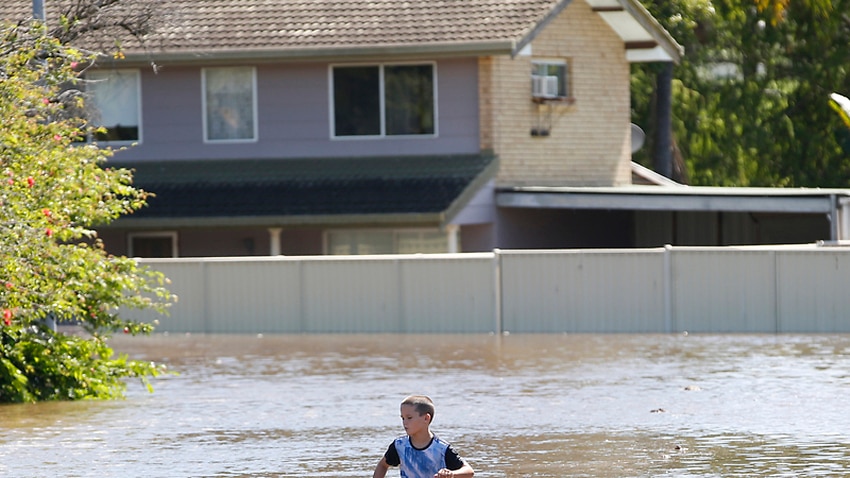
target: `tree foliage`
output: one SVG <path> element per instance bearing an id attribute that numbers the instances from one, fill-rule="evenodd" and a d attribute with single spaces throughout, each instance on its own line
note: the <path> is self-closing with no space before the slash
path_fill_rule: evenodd
<path id="1" fill-rule="evenodd" d="M 155 25 L 162 20 L 163 12 L 167 11 L 168 5 L 162 0 L 137 0 L 133 1 L 121 0 L 70 0 L 63 3 L 59 12 L 60 21 L 47 32 L 49 36 L 58 40 L 64 44 L 71 44 L 83 37 L 88 37 L 89 44 L 95 35 L 100 41 L 101 46 L 108 47 L 110 39 L 115 46 L 115 38 L 128 35 L 139 40 L 153 30 Z M 101 51 L 106 51 L 104 47 Z"/>
<path id="2" fill-rule="evenodd" d="M 125 377 L 137 376 L 145 383 L 162 370 L 158 365 L 115 358 L 106 340 L 114 333 L 149 334 L 154 325 L 121 319 L 117 311 L 130 308 L 153 308 L 163 312 L 173 298 L 165 288 L 166 279 L 159 273 L 139 266 L 134 260 L 107 255 L 93 228 L 144 207 L 148 192 L 133 188 L 131 171 L 104 165 L 113 150 L 85 142 L 90 133 L 78 113 L 84 111 L 83 96 L 79 92 L 81 67 L 97 59 L 93 55 L 74 49 L 47 35 L 43 24 L 19 25 L 0 27 L 0 226 L 0 306 L 3 316 L 0 325 L 0 403 L 59 399 L 110 398 L 122 395 Z M 75 321 L 86 333 L 68 336 L 46 325 L 52 321 Z"/>
<path id="3" fill-rule="evenodd" d="M 850 93 L 850 0 L 676 0 L 670 1 L 646 0 L 646 6 L 686 49 L 684 60 L 675 69 L 673 136 L 684 160 L 691 183 L 699 185 L 740 186 L 847 187 L 850 182 L 850 134 L 832 110 L 829 101 L 831 92 Z M 650 125 L 655 75 L 653 65 L 637 65 L 633 71 L 633 122 Z M 646 151 L 637 161 L 651 164 Z"/>

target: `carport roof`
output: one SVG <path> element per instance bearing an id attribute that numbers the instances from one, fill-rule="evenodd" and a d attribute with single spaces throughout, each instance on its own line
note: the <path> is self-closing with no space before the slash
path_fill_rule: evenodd
<path id="1" fill-rule="evenodd" d="M 628 210 L 711 211 L 795 213 L 833 213 L 842 198 L 850 198 L 850 189 L 711 187 L 679 186 L 626 186 L 622 187 L 519 187 L 496 190 L 496 202 L 499 207 L 520 208 L 603 209 Z"/>

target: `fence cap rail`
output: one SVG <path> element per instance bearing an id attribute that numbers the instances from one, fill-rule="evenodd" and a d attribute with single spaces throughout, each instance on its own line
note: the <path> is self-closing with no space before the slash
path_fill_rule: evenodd
<path id="1" fill-rule="evenodd" d="M 496 255 L 492 252 L 482 252 L 478 253 L 455 253 L 433 254 L 388 254 L 366 255 L 340 255 L 290 256 L 281 255 L 273 256 L 239 256 L 163 258 L 135 258 L 138 262 L 147 264 L 206 263 L 271 262 L 292 262 L 311 261 L 315 262 L 326 261 L 330 262 L 359 261 L 395 261 L 424 260 L 484 259 L 491 260 Z"/>

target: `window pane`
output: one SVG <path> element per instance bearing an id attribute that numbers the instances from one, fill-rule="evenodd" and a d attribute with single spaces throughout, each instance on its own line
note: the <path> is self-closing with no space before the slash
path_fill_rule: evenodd
<path id="1" fill-rule="evenodd" d="M 446 233 L 442 233 L 438 231 L 431 232 L 423 231 L 413 231 L 411 232 L 400 232 L 397 234 L 398 246 L 398 253 L 403 254 L 413 254 L 420 253 L 424 254 L 437 253 L 448 253 L 448 237 Z"/>
<path id="2" fill-rule="evenodd" d="M 175 257 L 173 246 L 173 238 L 170 236 L 140 236 L 131 238 L 132 255 L 135 257 L 158 258 L 166 258 Z"/>
<path id="3" fill-rule="evenodd" d="M 335 136 L 377 135 L 381 134 L 379 74 L 379 68 L 375 66 L 369 67 L 334 67 L 333 72 L 334 118 Z"/>
<path id="4" fill-rule="evenodd" d="M 386 128 L 386 135 L 403 135 L 434 134 L 434 98 L 433 65 L 398 65 L 385 67 Z"/>
<path id="5" fill-rule="evenodd" d="M 334 255 L 394 254 L 435 253 L 448 253 L 448 239 L 447 234 L 436 230 L 432 231 L 412 230 L 355 230 L 349 231 L 328 231 L 328 253 Z"/>
<path id="6" fill-rule="evenodd" d="M 96 133 L 96 139 L 100 141 L 138 141 L 140 120 L 139 107 L 139 76 L 136 70 L 113 70 L 111 71 L 97 71 L 89 73 L 87 77 L 90 81 L 87 87 L 94 108 L 91 114 L 92 123 L 100 127 L 106 128 L 106 133 Z"/>
<path id="7" fill-rule="evenodd" d="M 558 79 L 558 97 L 567 97 L 567 86 L 566 64 L 549 64 L 548 67 L 548 75 L 552 76 L 556 76 Z"/>
<path id="8" fill-rule="evenodd" d="M 389 254 L 393 253 L 393 236 L 391 231 L 333 231 L 328 234 L 328 245 L 329 253 L 333 255 L 353 255 L 376 254 Z"/>
<path id="9" fill-rule="evenodd" d="M 562 98 L 570 96 L 569 92 L 567 64 L 555 62 L 538 62 L 532 64 L 532 80 L 534 83 L 536 77 L 538 81 L 543 82 L 535 88 L 546 96 L 556 96 Z M 549 78 L 556 79 L 554 83 L 549 83 Z M 533 91 L 536 85 L 532 84 Z"/>
<path id="10" fill-rule="evenodd" d="M 254 115 L 254 69 L 249 67 L 234 67 L 230 68 L 210 68 L 204 70 L 205 86 L 206 128 L 206 140 L 248 140 L 255 139 Z"/>

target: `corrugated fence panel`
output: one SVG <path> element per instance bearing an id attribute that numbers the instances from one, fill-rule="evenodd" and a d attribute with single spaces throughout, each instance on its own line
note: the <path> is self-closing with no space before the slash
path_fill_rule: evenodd
<path id="1" fill-rule="evenodd" d="M 578 333 L 601 332 L 659 332 L 664 330 L 664 264 L 663 249 L 622 251 L 605 250 L 579 251 L 504 251 L 499 254 L 501 262 L 502 316 L 504 330 L 514 332 L 563 332 Z"/>
<path id="2" fill-rule="evenodd" d="M 491 332 L 546 333 L 654 332 L 753 333 L 776 332 L 850 332 L 850 248 L 810 246 L 762 247 L 676 247 L 636 250 L 500 251 L 496 253 L 389 256 L 151 259 L 140 261 L 170 278 L 169 289 L 180 297 L 167 318 L 149 311 L 120 311 L 126 318 L 149 321 L 160 319 L 159 332 L 256 333 L 360 332 L 365 333 L 487 333 Z"/>
<path id="3" fill-rule="evenodd" d="M 218 333 L 296 333 L 302 330 L 300 303 L 301 292 L 299 272 L 299 263 L 281 258 L 273 258 L 269 260 L 206 260 L 207 276 L 207 320 L 208 330 Z"/>
<path id="4" fill-rule="evenodd" d="M 771 332 L 776 330 L 775 261 L 774 251 L 769 250 L 718 248 L 677 248 L 672 251 L 672 286 L 674 331 L 703 332 Z"/>
<path id="5" fill-rule="evenodd" d="M 850 332 L 850 250 L 834 248 L 822 248 L 818 250 L 804 251 L 785 251 L 777 252 L 779 320 L 781 332 L 819 332 L 846 333 Z"/>
<path id="6" fill-rule="evenodd" d="M 398 259 L 392 256 L 363 256 L 342 258 L 316 258 L 302 263 L 302 314 L 305 332 L 358 332 L 369 333 L 398 331 L 401 312 Z"/>
<path id="7" fill-rule="evenodd" d="M 400 321 L 400 332 L 458 333 L 481 333 L 496 332 L 495 313 L 495 272 L 492 253 L 441 257 L 431 255 L 400 259 L 401 275 L 402 311 Z"/>

